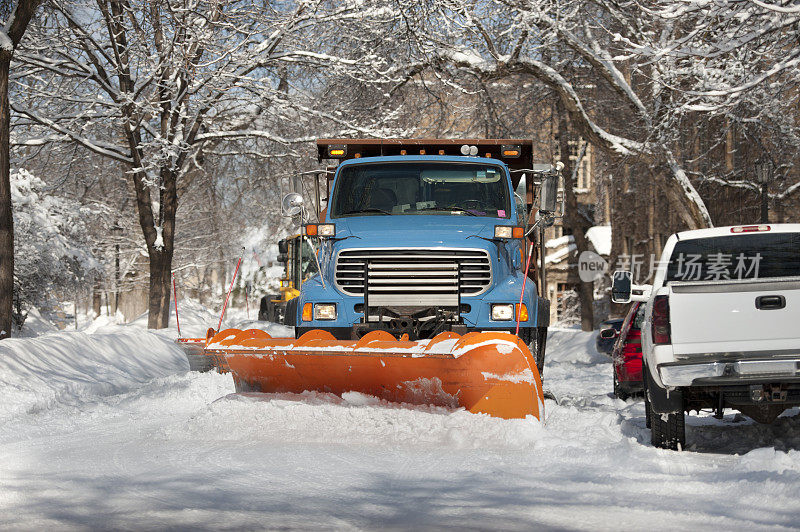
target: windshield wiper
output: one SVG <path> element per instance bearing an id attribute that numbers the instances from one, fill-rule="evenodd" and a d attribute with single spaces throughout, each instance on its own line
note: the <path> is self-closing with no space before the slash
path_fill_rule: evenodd
<path id="1" fill-rule="evenodd" d="M 476 214 L 468 210 L 458 207 L 430 207 L 422 210 L 441 211 L 452 211 L 457 212 L 464 213 L 471 216 L 479 216 Z"/>
<path id="2" fill-rule="evenodd" d="M 391 215 L 392 213 L 388 211 L 376 208 L 363 208 L 365 209 L 360 209 L 348 211 L 340 214 L 343 215 L 347 215 L 363 213 L 378 213 L 386 215 Z"/>

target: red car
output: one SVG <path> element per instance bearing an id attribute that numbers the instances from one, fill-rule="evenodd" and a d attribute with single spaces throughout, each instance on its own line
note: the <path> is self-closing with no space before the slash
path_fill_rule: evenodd
<path id="1" fill-rule="evenodd" d="M 629 310 L 618 336 L 611 354 L 614 367 L 614 396 L 624 400 L 633 395 L 643 394 L 642 370 L 641 327 L 644 320 L 645 305 L 635 302 Z"/>

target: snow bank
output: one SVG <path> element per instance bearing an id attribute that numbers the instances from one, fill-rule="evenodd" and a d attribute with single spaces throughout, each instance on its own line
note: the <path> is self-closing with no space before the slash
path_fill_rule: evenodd
<path id="1" fill-rule="evenodd" d="M 139 330 L 115 326 L 102 333 L 90 334 L 79 332 L 55 333 L 32 339 L 7 339 L 0 342 L 0 387 L 3 391 L 3 400 L 0 404 L 0 420 L 25 413 L 32 413 L 50 408 L 57 404 L 79 404 L 94 397 L 122 393 L 155 378 L 188 370 L 188 362 L 182 351 L 169 340 L 158 335 Z"/>

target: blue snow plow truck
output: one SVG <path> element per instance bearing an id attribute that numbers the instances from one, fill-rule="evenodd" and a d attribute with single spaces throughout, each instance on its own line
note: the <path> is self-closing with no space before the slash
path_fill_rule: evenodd
<path id="1" fill-rule="evenodd" d="M 414 340 L 430 338 L 442 332 L 501 331 L 516 333 L 528 344 L 542 372 L 550 302 L 545 298 L 542 254 L 540 249 L 545 225 L 551 224 L 558 208 L 557 196 L 560 167 L 533 164 L 532 141 L 519 139 L 479 140 L 321 139 L 317 141 L 319 160 L 337 160 L 338 165 L 315 175 L 315 218 L 309 210 L 301 192 L 287 195 L 283 200 L 284 214 L 303 216 L 303 234 L 315 249 L 316 259 L 298 297 L 287 304 L 286 325 L 294 325 L 297 336 L 313 329 L 325 329 L 339 339 L 358 339 L 369 331 L 382 330 Z"/>

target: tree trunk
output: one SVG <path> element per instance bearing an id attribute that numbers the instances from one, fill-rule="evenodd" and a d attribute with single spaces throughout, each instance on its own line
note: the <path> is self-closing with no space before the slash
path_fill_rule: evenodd
<path id="1" fill-rule="evenodd" d="M 568 127 L 566 111 L 561 100 L 557 98 L 556 105 L 561 162 L 565 165 L 563 169 L 565 201 L 565 224 L 572 229 L 578 257 L 584 252 L 588 250 L 588 245 L 580 215 L 578 211 L 578 204 L 572 181 L 573 167 L 569 157 L 570 151 L 569 141 L 570 137 L 570 132 Z M 581 326 L 583 331 L 592 331 L 594 327 L 593 308 L 594 297 L 593 292 L 593 282 L 584 282 L 579 280 L 579 298 L 581 309 Z"/>
<path id="2" fill-rule="evenodd" d="M 150 255 L 149 261 L 150 263 L 149 271 L 150 275 L 149 284 L 149 311 L 148 328 L 153 329 L 165 328 L 169 326 L 170 307 L 171 297 L 171 277 L 172 253 L 167 253 L 166 250 Z"/>
<path id="3" fill-rule="evenodd" d="M 95 287 L 92 292 L 92 309 L 95 317 L 99 317 L 101 313 L 102 301 L 101 293 L 99 287 Z"/>
<path id="4" fill-rule="evenodd" d="M 0 339 L 11 337 L 13 303 L 14 243 L 13 220 L 10 187 L 10 148 L 9 144 L 10 130 L 10 112 L 8 96 L 8 87 L 11 52 L 0 49 Z"/>

